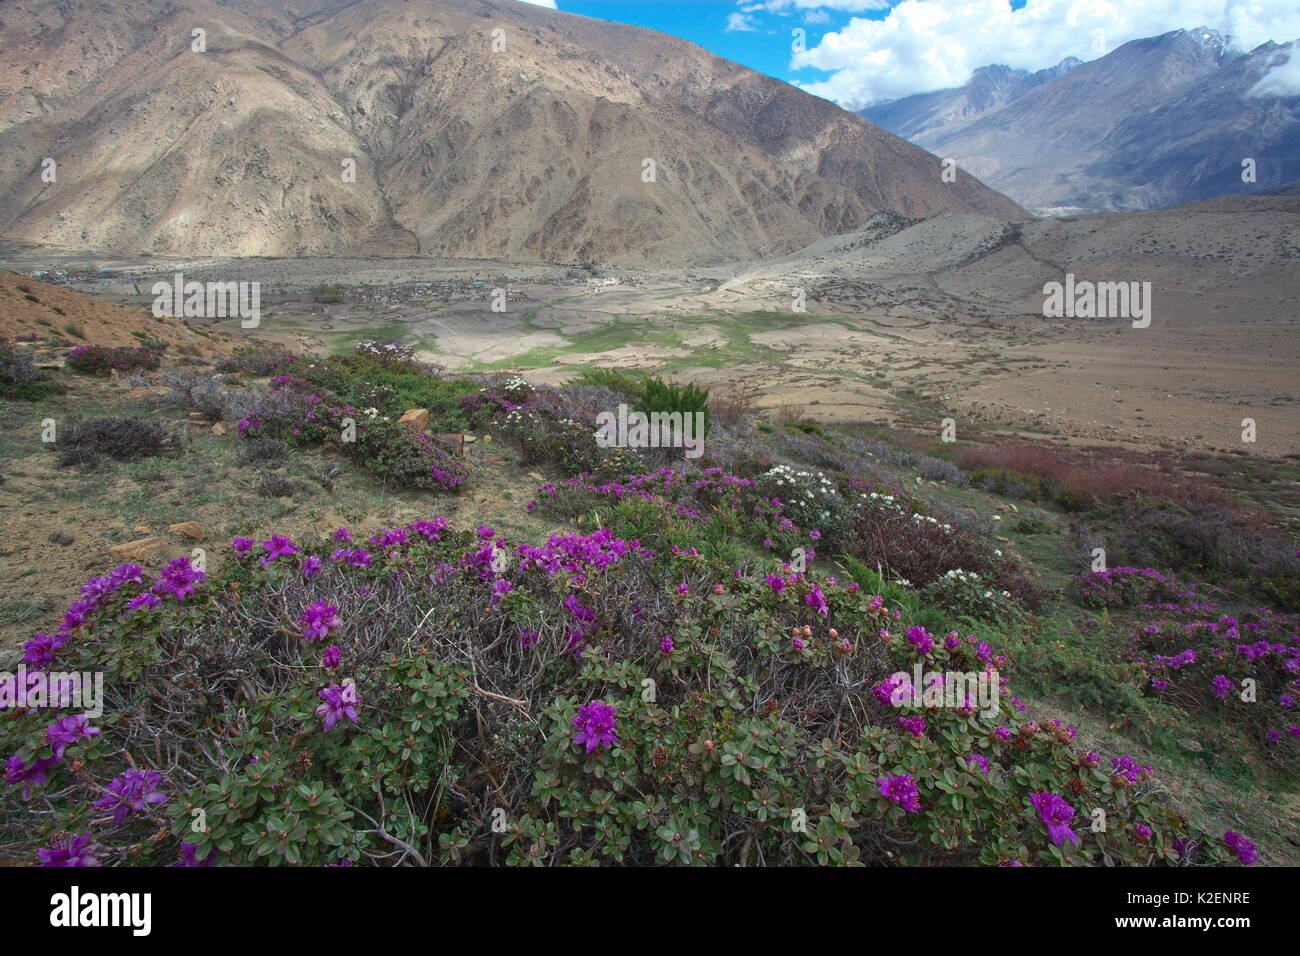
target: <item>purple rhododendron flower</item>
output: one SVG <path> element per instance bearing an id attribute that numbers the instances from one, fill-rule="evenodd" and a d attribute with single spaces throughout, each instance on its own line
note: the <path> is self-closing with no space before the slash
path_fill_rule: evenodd
<path id="1" fill-rule="evenodd" d="M 58 719 L 47 727 L 46 734 L 47 742 L 53 747 L 55 760 L 61 759 L 67 747 L 85 738 L 99 735 L 102 731 L 89 725 L 89 719 L 83 715 L 74 715 Z"/>
<path id="2" fill-rule="evenodd" d="M 898 723 L 900 727 L 912 735 L 918 737 L 924 734 L 926 726 L 926 722 L 924 718 L 918 716 L 914 717 L 900 717 L 898 719 Z"/>
<path id="3" fill-rule="evenodd" d="M 876 779 L 880 794 L 901 807 L 908 813 L 920 813 L 919 793 L 911 773 L 904 773 Z"/>
<path id="4" fill-rule="evenodd" d="M 310 555 L 303 560 L 302 567 L 303 577 L 309 579 L 319 574 L 322 566 L 322 561 L 318 556 Z"/>
<path id="5" fill-rule="evenodd" d="M 303 614 L 296 620 L 304 625 L 301 637 L 311 643 L 325 639 L 333 629 L 341 626 L 342 622 L 338 615 L 338 607 L 329 604 L 323 599 L 319 599 L 311 605 L 305 608 Z"/>
<path id="6" fill-rule="evenodd" d="M 125 583 L 144 584 L 145 578 L 143 569 L 138 565 L 128 563 L 120 566 L 112 571 L 108 576 L 109 584 L 115 589 Z"/>
<path id="7" fill-rule="evenodd" d="M 197 844 L 183 843 L 180 846 L 182 856 L 181 860 L 170 865 L 174 867 L 210 867 L 215 864 L 216 850 L 212 847 L 203 861 L 197 860 Z"/>
<path id="8" fill-rule="evenodd" d="M 673 653 L 674 649 L 674 643 L 671 636 L 665 636 L 661 641 L 659 647 L 661 653 L 667 655 Z"/>
<path id="9" fill-rule="evenodd" d="M 982 755 L 976 754 L 971 754 L 966 757 L 966 763 L 968 767 L 973 763 L 979 767 L 984 775 L 988 775 L 990 770 L 987 758 Z"/>
<path id="10" fill-rule="evenodd" d="M 1030 794 L 1030 802 L 1038 812 L 1041 820 L 1046 824 L 1049 836 L 1053 845 L 1060 847 L 1065 840 L 1077 845 L 1079 839 L 1069 825 L 1076 811 L 1061 796 L 1048 792 Z"/>
<path id="11" fill-rule="evenodd" d="M 97 810 L 115 810 L 114 825 L 120 825 L 131 811 L 145 812 L 149 806 L 166 802 L 167 797 L 159 788 L 163 778 L 157 771 L 130 769 L 121 774 L 109 783 L 100 799 L 92 805 Z"/>
<path id="12" fill-rule="evenodd" d="M 23 794 L 24 799 L 28 799 L 34 787 L 43 786 L 47 779 L 47 771 L 59 762 L 58 758 L 35 759 L 29 767 L 18 754 L 14 754 L 7 761 L 5 767 L 5 781 L 12 785 L 23 785 L 24 789 Z"/>
<path id="13" fill-rule="evenodd" d="M 143 608 L 151 609 L 159 607 L 163 601 L 155 594 L 151 592 L 144 592 L 129 600 L 126 604 L 126 611 L 128 612 L 142 609 Z"/>
<path id="14" fill-rule="evenodd" d="M 101 865 L 95 855 L 99 848 L 92 840 L 91 834 L 87 833 L 76 836 L 69 835 L 45 848 L 38 850 L 39 866 L 46 867 L 92 867 Z"/>
<path id="15" fill-rule="evenodd" d="M 42 666 L 50 663 L 54 660 L 56 651 L 63 647 L 71 637 L 67 633 L 48 634 L 38 633 L 30 640 L 23 644 L 24 656 L 24 662 L 31 665 Z"/>
<path id="16" fill-rule="evenodd" d="M 341 659 L 341 648 L 337 645 L 332 645 L 323 652 L 321 666 L 327 669 L 335 669 L 340 665 Z"/>
<path id="17" fill-rule="evenodd" d="M 337 561 L 345 561 L 348 565 L 359 568 L 371 566 L 371 555 L 363 548 L 349 549 L 343 548 L 337 550 L 331 555 L 331 559 Z"/>
<path id="18" fill-rule="evenodd" d="M 895 691 L 906 690 L 906 696 L 912 696 L 911 684 L 906 675 L 901 674 L 892 676 L 873 689 L 872 693 L 881 704 L 887 706 L 894 705 L 894 699 Z"/>
<path id="19" fill-rule="evenodd" d="M 587 756 L 602 747 L 608 748 L 620 740 L 616 732 L 617 708 L 599 701 L 593 701 L 579 708 L 578 714 L 572 718 L 572 724 L 575 729 L 574 743 L 585 746 Z"/>
<path id="20" fill-rule="evenodd" d="M 267 567 L 277 559 L 281 557 L 287 557 L 302 550 L 288 537 L 273 534 L 270 539 L 262 543 L 262 548 L 268 553 L 259 559 L 262 566 Z"/>
<path id="21" fill-rule="evenodd" d="M 231 541 L 231 547 L 236 553 L 242 557 L 248 553 L 254 544 L 253 539 L 237 537 Z"/>
<path id="22" fill-rule="evenodd" d="M 324 718 L 323 723 L 324 730 L 329 731 L 341 717 L 346 717 L 355 725 L 358 719 L 355 707 L 360 704 L 361 700 L 354 682 L 348 678 L 341 685 L 335 684 L 318 691 L 318 696 L 325 702 L 317 707 L 316 714 Z"/>
<path id="23" fill-rule="evenodd" d="M 196 590 L 196 585 L 206 580 L 206 573 L 195 569 L 187 558 L 175 558 L 165 567 L 152 589 L 155 594 L 170 595 L 178 600 L 183 600 Z"/>
<path id="24" fill-rule="evenodd" d="M 1130 756 L 1123 756 L 1112 759 L 1113 774 L 1123 777 L 1131 783 L 1136 783 L 1144 773 L 1150 773 L 1154 768 L 1149 765 L 1138 765 Z"/>
<path id="25" fill-rule="evenodd" d="M 1236 832 L 1229 830 L 1224 833 L 1223 839 L 1228 848 L 1241 863 L 1248 866 L 1254 864 L 1258 859 L 1257 849 L 1251 841 Z"/>
<path id="26" fill-rule="evenodd" d="M 915 647 L 919 654 L 924 655 L 928 655 L 934 645 L 934 640 L 926 631 L 922 626 L 915 626 L 908 631 L 906 637 L 909 642 Z"/>

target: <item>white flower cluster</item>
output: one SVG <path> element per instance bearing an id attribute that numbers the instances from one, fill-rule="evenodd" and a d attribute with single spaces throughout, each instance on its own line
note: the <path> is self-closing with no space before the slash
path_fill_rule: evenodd
<path id="1" fill-rule="evenodd" d="M 776 465 L 764 474 L 763 478 L 772 482 L 783 493 L 778 495 L 783 503 L 797 510 L 801 520 L 823 522 L 831 518 L 831 510 L 826 505 L 838 507 L 840 500 L 836 485 L 822 473 L 797 470 L 785 465 Z"/>
<path id="2" fill-rule="evenodd" d="M 899 515 L 907 515 L 907 511 L 894 495 L 873 492 L 868 494 L 859 494 L 860 503 L 877 510 L 887 510 Z M 944 531 L 949 532 L 953 530 L 950 524 L 940 522 L 935 518 L 917 513 L 913 513 L 909 516 L 917 524 L 924 522 L 941 527 Z"/>
<path id="3" fill-rule="evenodd" d="M 506 413 L 502 420 L 503 427 L 518 427 L 528 423 L 532 423 L 537 421 L 537 416 L 530 411 L 526 411 L 519 409 L 515 409 Z"/>
<path id="4" fill-rule="evenodd" d="M 891 510 L 901 515 L 905 512 L 894 495 L 876 493 L 875 491 L 869 494 L 860 494 L 859 497 L 868 505 L 874 508 Z"/>
<path id="5" fill-rule="evenodd" d="M 945 531 L 950 532 L 952 529 L 950 524 L 945 523 L 941 523 L 935 518 L 917 513 L 913 513 L 912 520 L 917 523 L 927 522 L 940 527 Z"/>
<path id="6" fill-rule="evenodd" d="M 778 465 L 770 469 L 764 477 L 772 480 L 778 485 L 783 486 L 788 484 L 796 488 L 805 485 L 813 486 L 805 492 L 809 497 L 813 497 L 813 490 L 829 495 L 834 495 L 836 491 L 836 485 L 820 472 L 797 471 L 785 465 Z"/>
<path id="7" fill-rule="evenodd" d="M 501 390 L 508 391 L 531 388 L 530 384 L 520 376 L 513 376 L 501 384 Z"/>
<path id="8" fill-rule="evenodd" d="M 944 575 L 945 578 L 963 583 L 974 584 L 979 581 L 979 575 L 975 572 L 967 572 L 959 568 L 950 570 Z M 991 590 L 985 590 L 982 596 L 986 599 L 994 599 L 995 592 Z M 999 593 L 1002 598 L 1011 598 L 1010 591 L 1003 590 Z"/>

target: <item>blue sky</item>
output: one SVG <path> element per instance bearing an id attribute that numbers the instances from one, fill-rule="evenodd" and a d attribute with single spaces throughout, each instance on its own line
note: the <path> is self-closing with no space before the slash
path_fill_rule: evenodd
<path id="1" fill-rule="evenodd" d="M 628 23 L 662 31 L 691 41 L 720 56 L 788 82 L 810 82 L 829 78 L 831 71 L 812 68 L 792 69 L 792 29 L 805 29 L 807 47 L 814 47 L 824 34 L 847 25 L 853 14 L 836 10 L 793 12 L 787 14 L 745 13 L 733 0 L 562 0 L 557 0 L 558 9 L 591 17 Z M 886 14 L 883 10 L 858 14 L 864 17 L 880 18 Z"/>
<path id="2" fill-rule="evenodd" d="M 723 57 L 804 88 L 850 108 L 914 93 L 961 85 L 977 67 L 998 63 L 1031 71 L 1053 66 L 1069 55 L 1089 61 L 1129 41 L 1174 30 L 1206 27 L 1232 37 L 1238 49 L 1251 49 L 1269 39 L 1282 43 L 1300 38 L 1300 0 L 524 0 L 572 13 L 647 27 L 685 38 Z M 793 30 L 805 30 L 803 52 L 793 50 Z M 1300 72 L 1299 54 L 1285 71 L 1293 77 Z"/>

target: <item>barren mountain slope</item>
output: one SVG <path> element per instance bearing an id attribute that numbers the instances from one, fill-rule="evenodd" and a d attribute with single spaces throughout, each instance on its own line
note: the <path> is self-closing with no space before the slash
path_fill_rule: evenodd
<path id="1" fill-rule="evenodd" d="M 230 353 L 233 343 L 225 334 L 218 332 L 196 332 L 179 319 L 155 317 L 147 311 L 119 306 L 77 291 L 0 269 L 0 340 L 43 341 L 58 338 L 76 345 L 140 346 L 142 337 L 162 340 L 187 355 L 206 358 Z"/>
<path id="2" fill-rule="evenodd" d="M 1155 293 L 1208 294 L 1228 286 L 1252 290 L 1257 303 L 1249 317 L 1281 320 L 1293 315 L 1284 299 L 1263 294 L 1263 287 L 1276 284 L 1300 297 L 1300 198 L 1288 195 L 1219 198 L 1162 210 L 1134 213 L 1110 213 L 1019 222 L 972 214 L 951 214 L 914 224 L 882 217 L 844 235 L 822 239 L 787 257 L 745 269 L 728 284 L 734 287 L 756 283 L 798 283 L 821 278 L 876 282 L 925 276 L 942 292 L 972 307 L 1004 314 L 1039 314 L 1042 306 L 1042 285 L 1072 271 L 1079 279 L 1152 282 Z"/>
<path id="3" fill-rule="evenodd" d="M 952 210 L 1018 218 L 1021 209 L 967 176 L 945 185 L 936 158 L 826 102 L 660 33 L 578 17 L 506 0 L 365 0 L 344 5 L 282 1 L 165 3 L 16 0 L 0 9 L 0 233 L 27 240 L 187 255 L 425 254 L 671 265 L 779 254 L 853 227 L 882 209 L 919 219 Z M 58 182 L 42 182 L 42 158 L 57 160 Z M 189 48 L 194 28 L 206 30 L 206 53 Z M 343 163 L 355 159 L 355 182 L 345 181 Z M 646 159 L 655 162 L 655 182 L 643 181 Z M 503 29 L 504 51 L 491 49 L 495 29 Z"/>

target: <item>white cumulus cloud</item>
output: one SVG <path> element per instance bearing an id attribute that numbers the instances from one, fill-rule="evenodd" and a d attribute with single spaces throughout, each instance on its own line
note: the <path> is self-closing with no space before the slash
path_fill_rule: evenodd
<path id="1" fill-rule="evenodd" d="M 1029 0 L 1023 8 L 1013 11 L 1008 0 L 903 0 L 881 20 L 853 17 L 843 29 L 825 34 L 817 45 L 793 56 L 791 67 L 813 66 L 834 74 L 825 81 L 799 84 L 808 91 L 853 108 L 884 98 L 892 98 L 964 84 L 974 69 L 995 63 L 1033 71 L 1052 66 L 1069 56 L 1090 60 L 1134 39 L 1159 35 L 1176 29 L 1206 27 L 1231 37 L 1236 48 L 1247 50 L 1269 40 L 1281 43 L 1300 38 L 1300 4 L 1293 0 Z M 777 12 L 786 8 L 871 9 L 873 0 L 768 0 L 743 5 Z"/>

